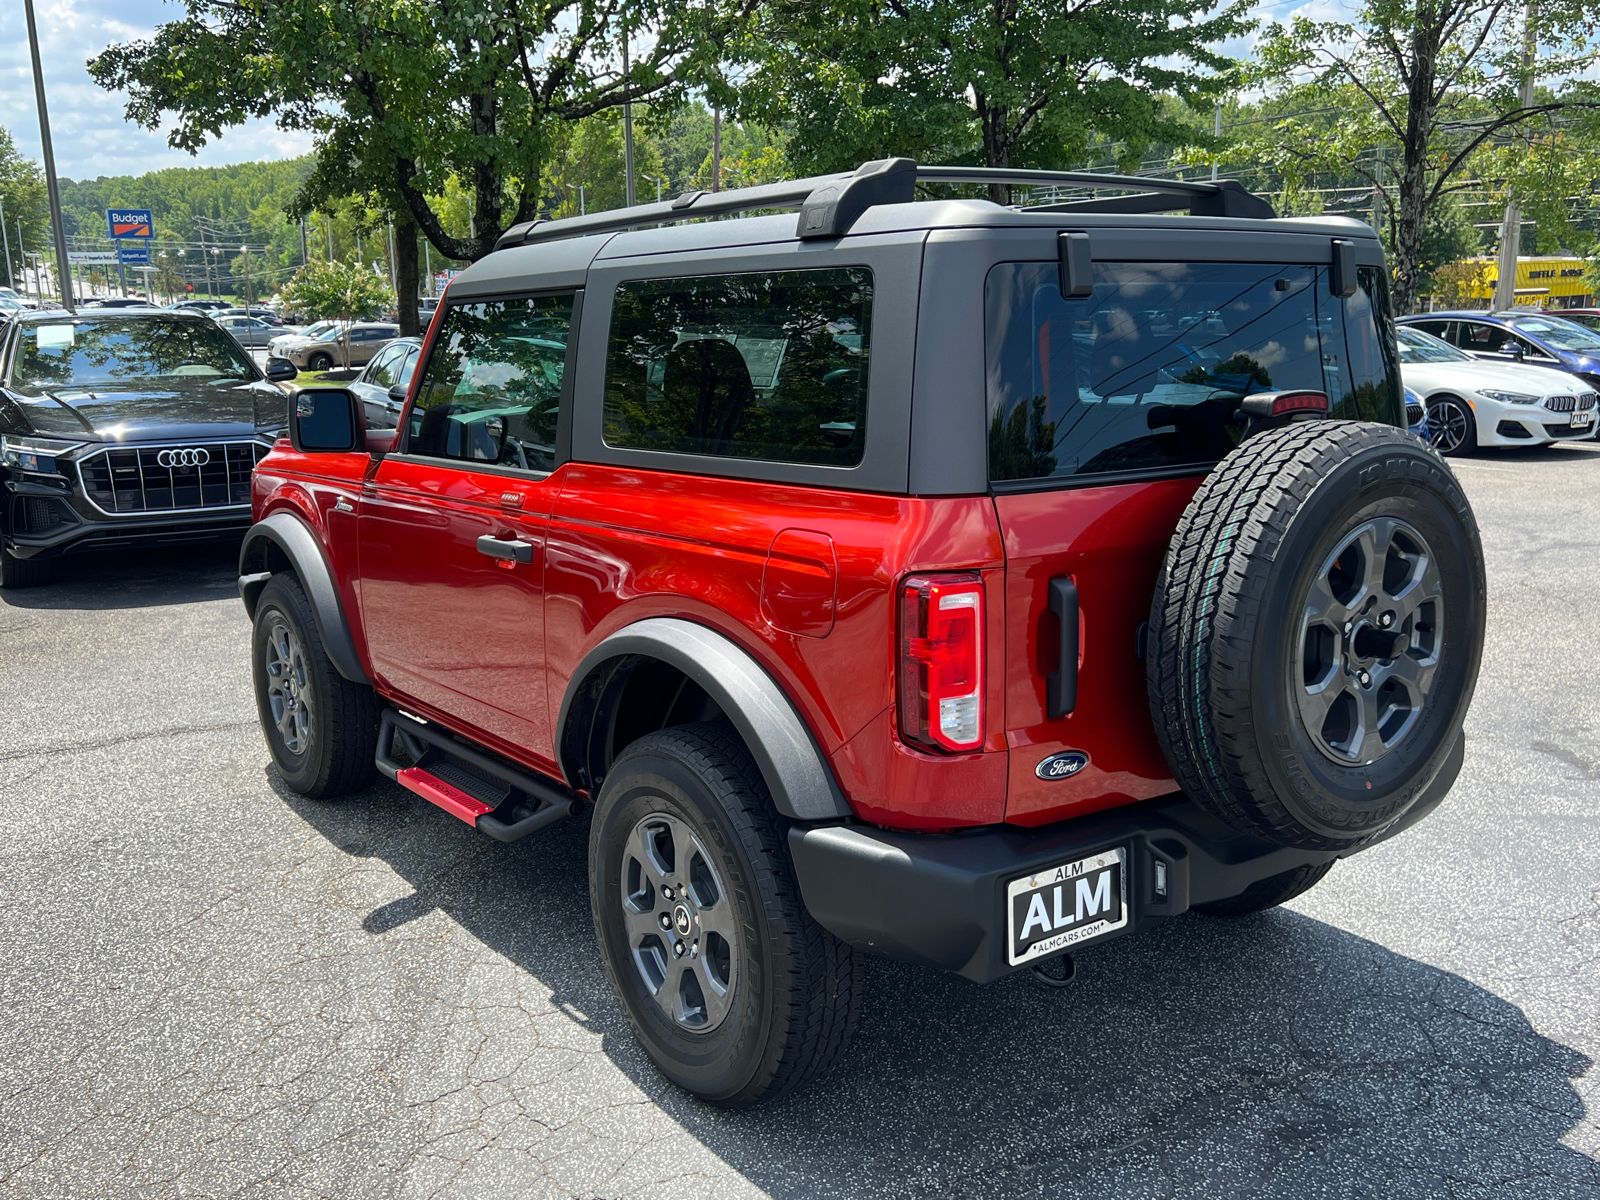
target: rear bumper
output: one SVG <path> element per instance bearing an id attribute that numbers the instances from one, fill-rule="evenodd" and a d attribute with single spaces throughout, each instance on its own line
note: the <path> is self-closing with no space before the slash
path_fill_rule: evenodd
<path id="1" fill-rule="evenodd" d="M 1007 956 L 1006 885 L 1015 878 L 1119 846 L 1127 848 L 1129 923 L 1111 937 L 1138 930 L 1151 921 L 1176 916 L 1198 904 L 1235 897 L 1254 883 L 1304 865 L 1327 862 L 1338 853 L 1287 848 L 1235 831 L 1178 795 L 1094 814 L 1033 831 L 1001 826 L 947 834 L 904 833 L 858 826 L 793 827 L 788 838 L 802 895 L 812 917 L 848 944 L 901 960 L 943 968 L 983 983 L 1013 972 Z M 1165 863 L 1166 896 L 1155 893 L 1156 863 Z"/>

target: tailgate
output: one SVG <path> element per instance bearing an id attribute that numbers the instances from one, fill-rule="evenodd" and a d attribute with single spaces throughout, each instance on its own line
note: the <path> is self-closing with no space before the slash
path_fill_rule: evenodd
<path id="1" fill-rule="evenodd" d="M 1146 694 L 1145 672 L 1136 644 L 1141 625 L 1147 621 L 1156 576 L 1181 513 L 1201 481 L 1194 477 L 1111 486 L 1001 494 L 994 498 L 1005 547 L 1006 719 L 1010 766 L 1006 821 L 1038 825 L 1176 791 L 1154 734 Z M 1050 581 L 1070 578 L 1079 596 L 1078 692 L 1072 713 L 1052 720 L 1047 714 L 1047 676 L 1059 666 L 1060 622 L 1049 606 Z M 1088 757 L 1082 769 L 1047 779 L 1039 777 L 1040 763 L 1067 750 Z"/>

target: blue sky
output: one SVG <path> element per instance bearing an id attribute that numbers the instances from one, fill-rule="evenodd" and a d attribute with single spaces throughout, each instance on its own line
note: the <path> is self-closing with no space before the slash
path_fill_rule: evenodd
<path id="1" fill-rule="evenodd" d="M 104 92 L 86 75 L 85 62 L 108 45 L 148 36 L 158 24 L 182 16 L 183 5 L 156 0 L 35 0 L 57 169 L 62 176 L 79 179 L 105 175 L 135 174 L 165 166 L 211 165 L 299 155 L 310 148 L 309 137 L 278 131 L 271 122 L 256 122 L 229 132 L 194 157 L 167 147 L 164 131 L 150 133 L 123 120 L 124 96 Z M 0 123 L 10 130 L 24 155 L 39 156 L 39 138 L 22 0 L 6 0 L 0 7 Z M 1320 19 L 1333 19 L 1349 10 L 1346 0 L 1267 0 L 1257 9 L 1261 17 L 1283 21 L 1301 12 Z M 1236 55 L 1248 51 L 1243 44 L 1227 48 Z"/>

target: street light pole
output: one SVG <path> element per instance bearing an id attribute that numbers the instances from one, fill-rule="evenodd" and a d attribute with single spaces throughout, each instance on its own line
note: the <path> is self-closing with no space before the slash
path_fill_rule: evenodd
<path id="1" fill-rule="evenodd" d="M 57 271 L 63 306 L 70 312 L 74 311 L 68 256 L 48 118 L 33 0 L 24 0 L 41 133 L 42 156 L 44 161 L 53 235 L 57 261 Z"/>
<path id="2" fill-rule="evenodd" d="M 636 203 L 635 174 L 634 139 L 631 99 L 624 99 L 625 205 L 632 208 Z M 630 73 L 629 58 L 629 36 L 624 32 L 622 44 L 622 63 L 624 79 L 625 97 L 627 94 L 627 77 Z"/>
<path id="3" fill-rule="evenodd" d="M 15 291 L 15 280 L 10 255 L 9 236 L 5 225 L 3 209 L 3 197 L 0 197 L 0 239 L 3 239 L 7 270 L 8 284 Z"/>

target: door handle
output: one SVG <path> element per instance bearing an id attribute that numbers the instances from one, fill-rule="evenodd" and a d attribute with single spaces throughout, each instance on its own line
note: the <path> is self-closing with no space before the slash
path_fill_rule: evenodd
<path id="1" fill-rule="evenodd" d="M 1054 720 L 1074 712 L 1077 691 L 1079 648 L 1079 594 L 1074 582 L 1068 577 L 1051 578 L 1048 587 L 1048 607 L 1059 621 L 1059 652 L 1057 669 L 1047 674 L 1047 717 Z"/>
<path id="2" fill-rule="evenodd" d="M 532 544 L 518 540 L 503 540 L 487 535 L 478 537 L 476 545 L 478 552 L 495 559 L 527 564 L 532 564 L 534 548 Z"/>

